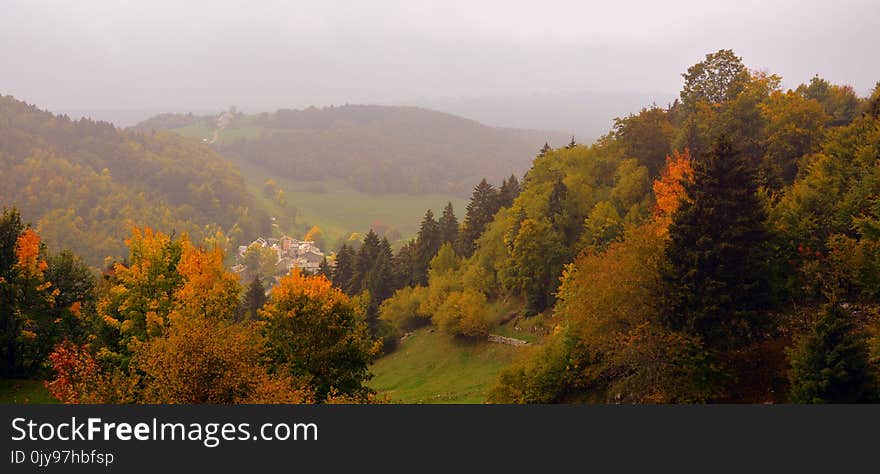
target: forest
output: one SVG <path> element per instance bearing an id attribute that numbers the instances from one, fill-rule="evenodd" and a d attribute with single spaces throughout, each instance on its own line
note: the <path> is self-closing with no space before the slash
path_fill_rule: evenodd
<path id="1" fill-rule="evenodd" d="M 184 135 L 207 138 L 218 152 L 238 163 L 262 166 L 278 176 L 302 182 L 317 182 L 334 179 L 346 182 L 356 190 L 372 194 L 410 194 L 441 193 L 465 197 L 475 181 L 484 176 L 497 181 L 512 173 L 520 174 L 528 168 L 536 143 L 568 143 L 569 136 L 556 132 L 490 127 L 471 120 L 421 108 L 366 105 L 344 105 L 335 107 L 278 110 L 272 113 L 243 114 L 232 106 L 214 141 L 213 131 L 218 128 L 217 117 L 176 114 L 163 114 L 140 123 L 133 128 L 140 131 L 172 130 Z"/>
<path id="2" fill-rule="evenodd" d="M 256 207 L 237 169 L 228 161 L 208 148 L 166 132 L 141 134 L 118 129 L 109 123 L 54 115 L 7 95 L 0 98 L 0 203 L 10 206 L 14 204 L 27 219 L 40 229 L 41 234 L 54 250 L 73 249 L 92 266 L 102 266 L 106 257 L 121 259 L 126 255 L 124 241 L 132 226 L 149 224 L 173 233 L 187 232 L 196 238 L 217 237 L 219 231 L 227 238 L 245 238 L 268 231 L 269 217 Z"/>
<path id="3" fill-rule="evenodd" d="M 230 142 L 214 151 L 166 132 L 121 131 L 106 124 L 57 117 L 5 96 L 0 103 L 0 202 L 7 204 L 0 219 L 0 346 L 3 378 L 40 379 L 54 399 L 67 403 L 387 403 L 395 399 L 370 387 L 373 367 L 396 352 L 409 335 L 426 329 L 461 347 L 483 344 L 502 330 L 528 332 L 530 342 L 498 374 L 484 398 L 489 403 L 793 403 L 876 402 L 880 394 L 880 82 L 868 97 L 819 77 L 785 91 L 777 74 L 750 69 L 732 50 L 718 50 L 684 71 L 681 93 L 673 103 L 615 119 L 611 130 L 593 144 L 535 145 L 531 167 L 521 176 L 515 168 L 490 174 L 494 161 L 461 160 L 486 178 L 469 183 L 472 193 L 460 220 L 452 206 L 424 212 L 416 238 L 397 247 L 373 230 L 336 250 L 333 261 L 311 276 L 295 269 L 266 291 L 261 280 L 242 281 L 224 265 L 227 234 L 259 227 L 238 173 L 221 155 L 241 152 L 272 166 L 295 166 L 269 151 L 294 147 L 288 135 Z M 278 113 L 248 120 L 279 121 L 277 128 L 298 124 L 302 113 Z M 440 189 L 459 190 L 448 175 L 430 172 Z M 384 175 L 376 180 L 407 187 L 419 180 Z M 340 160 L 343 171 L 370 177 Z M 174 128 L 188 121 L 165 117 Z M 339 145 L 357 149 L 357 140 Z M 33 226 L 22 215 L 37 217 Z"/>

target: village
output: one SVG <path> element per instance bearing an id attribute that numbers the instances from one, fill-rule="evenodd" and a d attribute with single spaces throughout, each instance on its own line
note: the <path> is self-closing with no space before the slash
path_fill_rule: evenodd
<path id="1" fill-rule="evenodd" d="M 236 264 L 230 268 L 235 273 L 254 277 L 258 276 L 266 280 L 267 286 L 273 286 L 277 277 L 285 275 L 295 268 L 307 273 L 319 273 L 323 261 L 327 262 L 327 257 L 314 241 L 303 241 L 287 236 L 279 238 L 269 238 L 259 237 L 247 245 L 242 245 L 238 247 L 236 255 Z"/>

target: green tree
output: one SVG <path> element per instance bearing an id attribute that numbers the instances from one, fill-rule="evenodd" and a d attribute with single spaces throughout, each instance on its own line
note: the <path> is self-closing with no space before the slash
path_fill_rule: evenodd
<path id="1" fill-rule="evenodd" d="M 346 244 L 344 243 L 336 255 L 336 266 L 332 278 L 333 284 L 347 294 L 351 295 L 353 292 L 353 280 L 355 269 L 355 252 Z"/>
<path id="2" fill-rule="evenodd" d="M 511 207 L 514 201 L 519 195 L 521 191 L 520 183 L 519 182 L 515 175 L 511 175 L 510 177 L 503 181 L 502 185 L 499 191 L 499 203 L 500 207 Z"/>
<path id="3" fill-rule="evenodd" d="M 443 213 L 438 222 L 441 243 L 449 242 L 454 243 L 458 240 L 459 226 L 458 220 L 455 215 L 453 207 L 451 202 L 449 202 L 444 209 Z"/>
<path id="4" fill-rule="evenodd" d="M 740 92 L 744 84 L 748 79 L 748 71 L 738 56 L 731 50 L 722 49 L 714 53 L 707 54 L 704 60 L 688 68 L 687 72 L 682 75 L 686 81 L 680 95 L 683 105 L 690 109 L 700 102 L 712 104 L 720 104 L 730 99 Z"/>
<path id="5" fill-rule="evenodd" d="M 670 302 L 666 319 L 671 328 L 701 337 L 709 348 L 724 348 L 737 347 L 758 335 L 760 329 L 766 326 L 765 312 L 768 307 L 769 295 L 765 246 L 770 238 L 765 226 L 765 208 L 757 194 L 757 185 L 753 169 L 742 155 L 734 151 L 729 141 L 719 140 L 712 154 L 696 166 L 693 183 L 685 183 L 686 198 L 675 213 L 669 231 L 670 241 L 666 251 L 670 264 L 665 274 Z"/>
<path id="6" fill-rule="evenodd" d="M 364 384 L 370 377 L 368 364 L 377 351 L 377 347 L 370 338 L 367 327 L 349 298 L 322 276 L 306 276 L 295 269 L 274 287 L 269 300 L 259 313 L 265 320 L 270 354 L 278 369 L 288 372 L 292 377 L 308 380 L 320 400 L 332 393 L 349 396 L 364 396 L 371 392 Z"/>
<path id="7" fill-rule="evenodd" d="M 266 295 L 266 290 L 259 277 L 255 277 L 248 286 L 243 299 L 241 312 L 243 319 L 252 319 L 258 317 L 258 310 L 261 309 L 268 299 Z"/>
<path id="8" fill-rule="evenodd" d="M 0 216 L 0 358 L 3 362 L 0 366 L 0 377 L 8 377 L 12 375 L 17 363 L 17 339 L 20 332 L 20 319 L 16 313 L 17 289 L 15 283 L 17 279 L 17 273 L 15 266 L 17 259 L 15 250 L 18 239 L 25 227 L 22 223 L 19 211 L 15 208 L 8 209 L 4 207 L 2 216 Z"/>
<path id="9" fill-rule="evenodd" d="M 858 332 L 852 321 L 852 315 L 843 310 L 836 302 L 825 306 L 822 314 L 809 332 L 798 339 L 795 346 L 787 351 L 791 365 L 789 372 L 790 390 L 790 401 L 794 403 L 852 403 L 876 400 L 876 381 L 868 362 L 868 346 L 864 335 Z"/>
<path id="10" fill-rule="evenodd" d="M 429 209 L 423 218 L 418 232 L 415 244 L 417 263 L 416 271 L 417 281 L 421 284 L 427 283 L 427 271 L 429 263 L 443 243 L 440 224 L 434 218 L 433 212 Z"/>
<path id="11" fill-rule="evenodd" d="M 474 188 L 472 196 L 466 208 L 466 213 L 460 236 L 458 248 L 460 254 L 467 257 L 473 254 L 476 240 L 480 237 L 499 209 L 499 200 L 498 191 L 484 179 Z"/>

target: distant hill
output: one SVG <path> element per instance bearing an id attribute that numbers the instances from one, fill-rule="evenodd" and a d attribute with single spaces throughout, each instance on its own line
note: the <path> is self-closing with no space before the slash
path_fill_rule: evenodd
<path id="1" fill-rule="evenodd" d="M 145 132 L 170 130 L 208 142 L 219 152 L 239 163 L 257 164 L 283 177 L 303 182 L 342 179 L 357 190 L 374 194 L 401 193 L 413 194 L 442 193 L 466 196 L 481 178 L 486 177 L 495 183 L 512 173 L 520 175 L 528 169 L 535 155 L 546 141 L 557 147 L 568 143 L 570 136 L 556 132 L 491 127 L 461 117 L 420 108 L 365 105 L 346 105 L 334 107 L 287 110 L 251 115 L 229 112 L 216 116 L 201 116 L 189 114 L 163 114 L 139 123 L 133 129 Z"/>
<path id="2" fill-rule="evenodd" d="M 269 219 L 254 208 L 254 201 L 236 167 L 207 146 L 171 133 L 144 133 L 118 129 L 108 123 L 83 119 L 75 121 L 65 116 L 57 116 L 9 96 L 0 96 L 0 206 L 17 206 L 24 218 L 39 227 L 41 235 L 54 246 L 71 248 L 93 265 L 100 265 L 106 256 L 119 257 L 125 254 L 124 243 L 132 225 L 148 225 L 166 232 L 189 232 L 195 240 L 220 230 L 247 237 L 268 231 Z"/>

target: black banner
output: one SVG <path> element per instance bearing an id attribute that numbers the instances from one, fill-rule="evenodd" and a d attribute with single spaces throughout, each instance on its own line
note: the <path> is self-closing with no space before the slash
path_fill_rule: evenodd
<path id="1" fill-rule="evenodd" d="M 2 472 L 246 472 L 258 467 L 292 472 L 415 472 L 444 470 L 454 472 L 544 472 L 565 467 L 578 472 L 697 470 L 705 472 L 736 469 L 742 472 L 791 472 L 796 469 L 843 471 L 864 462 L 875 466 L 877 440 L 875 432 L 880 426 L 880 406 L 468 406 L 381 405 L 359 406 L 334 405 L 314 406 L 48 406 L 2 405 Z"/>

